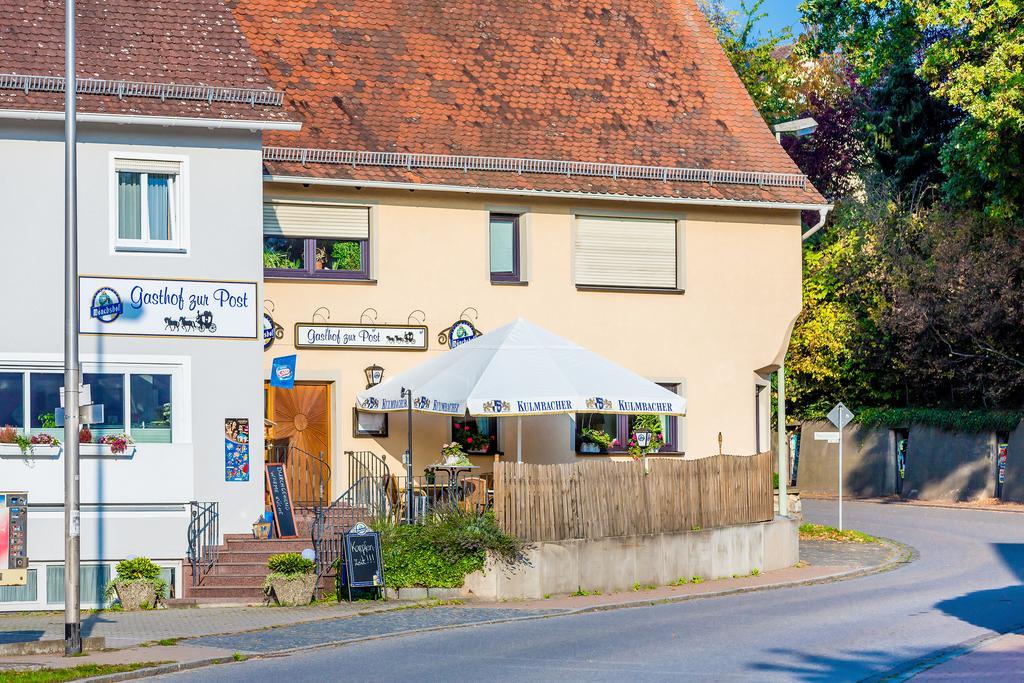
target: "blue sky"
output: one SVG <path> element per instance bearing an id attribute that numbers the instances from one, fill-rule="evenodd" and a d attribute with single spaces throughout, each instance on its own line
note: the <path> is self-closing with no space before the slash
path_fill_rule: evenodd
<path id="1" fill-rule="evenodd" d="M 760 12 L 766 12 L 769 16 L 763 19 L 760 26 L 761 30 L 769 30 L 778 31 L 788 25 L 792 28 L 794 35 L 800 33 L 800 15 L 797 8 L 801 0 L 765 0 Z M 740 0 L 724 0 L 725 5 L 730 9 L 739 10 Z M 753 4 L 755 0 L 747 0 L 748 7 Z"/>

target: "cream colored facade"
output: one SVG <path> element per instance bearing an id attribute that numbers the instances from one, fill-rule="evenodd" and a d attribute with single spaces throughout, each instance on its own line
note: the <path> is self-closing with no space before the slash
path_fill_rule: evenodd
<path id="1" fill-rule="evenodd" d="M 521 316 L 656 381 L 677 383 L 688 402 L 688 416 L 680 418 L 681 450 L 687 458 L 717 454 L 721 432 L 724 452 L 744 454 L 769 448 L 769 375 L 780 363 L 801 305 L 801 232 L 799 210 L 731 207 L 420 190 L 391 190 L 266 182 L 264 198 L 341 201 L 370 207 L 370 281 L 338 281 L 266 279 L 266 306 L 285 333 L 265 355 L 267 378 L 273 357 L 294 353 L 294 323 L 311 321 L 317 309 L 326 308 L 331 324 L 369 322 L 376 310 L 376 323 L 403 324 L 423 316 L 430 332 L 427 352 L 298 349 L 297 380 L 331 381 L 332 495 L 340 494 L 347 479 L 345 450 L 386 452 L 393 472 L 398 472 L 406 441 L 405 414 L 391 413 L 388 438 L 353 437 L 354 394 L 365 388 L 364 368 L 375 363 L 384 367 L 388 378 L 448 349 L 436 337 L 470 307 L 480 314 L 473 322 L 484 333 Z M 678 293 L 579 291 L 574 282 L 574 216 L 613 215 L 628 217 L 671 217 L 677 221 Z M 523 285 L 491 284 L 488 258 L 489 212 L 520 213 Z M 563 415 L 523 419 L 523 453 L 525 462 L 564 463 L 580 457 L 573 446 L 573 422 Z M 439 446 L 451 438 L 448 418 L 416 414 L 414 426 L 414 474 L 438 459 Z M 516 454 L 515 422 L 511 419 L 499 428 L 499 445 L 507 458 Z M 489 455 L 473 457 L 485 473 L 493 461 Z M 759 401 L 754 399 L 757 388 L 764 387 Z"/>

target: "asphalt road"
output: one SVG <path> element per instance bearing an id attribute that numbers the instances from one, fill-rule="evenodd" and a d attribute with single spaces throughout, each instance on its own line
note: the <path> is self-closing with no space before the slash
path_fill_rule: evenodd
<path id="1" fill-rule="evenodd" d="M 857 503 L 845 505 L 846 527 L 892 538 L 916 548 L 916 561 L 893 571 L 840 582 L 712 598 L 680 603 L 425 633 L 191 671 L 167 679 L 198 681 L 315 681 L 340 680 L 431 681 L 484 680 L 513 681 L 542 680 L 577 681 L 744 680 L 855 681 L 901 671 L 907 664 L 988 635 L 1024 627 L 1024 516 L 1010 513 Z M 811 521 L 835 524 L 835 502 L 805 501 L 805 516 Z"/>

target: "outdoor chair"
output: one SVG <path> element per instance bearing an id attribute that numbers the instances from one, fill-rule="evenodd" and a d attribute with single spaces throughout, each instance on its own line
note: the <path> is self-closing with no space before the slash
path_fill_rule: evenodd
<path id="1" fill-rule="evenodd" d="M 486 479 L 482 477 L 467 477 L 463 479 L 463 487 L 464 495 L 460 505 L 468 512 L 474 512 L 478 513 L 486 510 L 488 502 L 488 488 Z"/>

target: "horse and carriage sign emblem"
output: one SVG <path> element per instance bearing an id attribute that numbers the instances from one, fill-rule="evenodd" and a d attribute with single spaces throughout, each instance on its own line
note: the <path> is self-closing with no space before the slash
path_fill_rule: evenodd
<path id="1" fill-rule="evenodd" d="M 82 276 L 80 280 L 79 320 L 82 334 L 107 335 L 259 339 L 259 312 L 257 306 L 257 284 L 253 282 L 190 280 L 169 280 L 146 278 Z"/>

